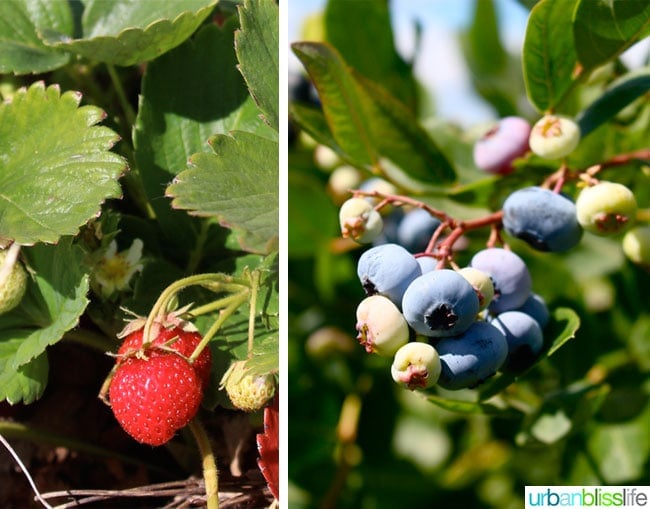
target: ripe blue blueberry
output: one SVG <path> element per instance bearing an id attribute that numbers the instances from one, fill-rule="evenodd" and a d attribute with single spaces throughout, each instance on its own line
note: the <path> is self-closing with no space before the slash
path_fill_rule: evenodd
<path id="1" fill-rule="evenodd" d="M 478 298 L 473 288 L 469 282 L 455 271 L 446 269 L 429 272 L 415 279 L 407 288 L 402 301 L 402 307 L 404 316 L 411 327 L 418 333 L 426 336 L 439 337 L 454 336 L 462 333 L 472 324 L 479 310 Z"/>
<path id="2" fill-rule="evenodd" d="M 529 149 L 529 137 L 532 126 L 523 118 L 511 116 L 502 119 L 487 132 L 474 144 L 473 155 L 475 165 L 480 169 L 491 174 L 507 174 L 513 171 L 512 162 L 526 153 Z"/>
<path id="3" fill-rule="evenodd" d="M 523 371 L 532 365 L 538 357 L 543 345 L 543 333 L 537 321 L 529 315 L 520 311 L 509 311 L 497 315 L 490 323 L 504 334 L 508 345 L 508 355 L 502 369 L 506 371 L 518 373 Z"/>
<path id="4" fill-rule="evenodd" d="M 531 186 L 514 192 L 505 201 L 503 207 L 503 225 L 506 232 L 515 237 L 522 239 L 534 248 L 541 251 L 561 252 L 570 249 L 579 243 L 582 236 L 582 228 L 577 220 L 575 204 L 568 198 L 550 190 L 535 186 Z"/>
<path id="5" fill-rule="evenodd" d="M 404 293 L 411 282 L 422 274 L 420 266 L 413 255 L 404 248 L 395 244 L 384 244 L 367 249 L 358 260 L 357 273 L 367 296 L 378 294 L 388 297 L 396 306 L 400 307 Z"/>
<path id="6" fill-rule="evenodd" d="M 508 353 L 508 344 L 502 332 L 488 322 L 475 321 L 467 331 L 458 337 L 446 338 L 437 342 L 435 346 L 441 360 L 441 373 L 437 384 L 446 389 L 453 390 L 475 387 L 497 372 L 505 361 Z"/>
<path id="7" fill-rule="evenodd" d="M 547 325 L 550 316 L 548 308 L 544 299 L 539 294 L 531 293 L 522 306 L 516 309 L 529 315 L 538 322 L 539 326 L 543 329 Z"/>
<path id="8" fill-rule="evenodd" d="M 419 264 L 421 268 L 422 274 L 436 270 L 438 262 L 436 258 L 429 256 L 420 256 L 416 258 L 416 259 Z"/>
<path id="9" fill-rule="evenodd" d="M 382 215 L 383 219 L 383 231 L 373 240 L 372 244 L 375 246 L 390 243 L 399 244 L 398 240 L 397 231 L 400 223 L 404 216 L 403 208 L 399 207 L 395 207 L 387 215 Z"/>
<path id="10" fill-rule="evenodd" d="M 492 279 L 494 286 L 494 296 L 487 309 L 494 313 L 498 313 L 518 308 L 523 304 L 530 294 L 532 285 L 530 274 L 523 260 L 514 252 L 501 248 L 489 248 L 476 252 L 469 265 L 488 274 Z"/>
<path id="11" fill-rule="evenodd" d="M 398 243 L 414 254 L 424 252 L 433 234 L 441 223 L 439 219 L 433 217 L 430 213 L 423 209 L 418 208 L 410 211 L 405 214 L 397 229 L 397 233 Z"/>

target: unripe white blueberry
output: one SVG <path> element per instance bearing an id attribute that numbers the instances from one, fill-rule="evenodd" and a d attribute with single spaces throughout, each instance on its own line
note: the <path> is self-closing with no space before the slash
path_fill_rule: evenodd
<path id="1" fill-rule="evenodd" d="M 341 233 L 344 238 L 351 238 L 360 243 L 370 243 L 381 234 L 383 227 L 383 220 L 381 216 L 368 201 L 362 198 L 351 198 L 343 203 L 339 212 L 339 217 Z"/>
<path id="2" fill-rule="evenodd" d="M 441 364 L 439 356 L 434 347 L 427 343 L 417 342 L 410 342 L 401 347 L 395 354 L 391 369 L 391 374 L 394 381 L 399 384 L 411 390 L 428 388 L 434 385 L 438 380 L 441 370 Z"/>
<path id="3" fill-rule="evenodd" d="M 336 204 L 342 204 L 349 196 L 350 190 L 358 187 L 362 180 L 361 172 L 358 169 L 348 165 L 344 165 L 337 168 L 332 172 L 328 180 L 327 189 L 328 192 Z"/>
<path id="4" fill-rule="evenodd" d="M 477 295 L 479 302 L 479 310 L 485 309 L 490 303 L 494 295 L 494 286 L 491 277 L 486 273 L 478 269 L 471 267 L 466 267 L 459 270 L 458 273 L 464 277 L 472 286 Z"/>
<path id="5" fill-rule="evenodd" d="M 400 347 L 408 342 L 409 336 L 408 325 L 402 314 L 395 304 L 386 297 L 379 295 L 367 296 L 357 307 L 356 316 L 357 320 L 356 328 L 359 333 L 357 337 L 368 353 L 376 353 L 382 356 L 393 356 Z"/>
<path id="6" fill-rule="evenodd" d="M 623 250 L 625 254 L 633 263 L 650 268 L 650 226 L 637 226 L 626 232 L 623 238 L 622 243 Z"/>
<path id="7" fill-rule="evenodd" d="M 578 221 L 585 230 L 601 235 L 611 235 L 623 231 L 632 225 L 635 219 L 637 210 L 637 203 L 634 195 L 631 190 L 622 184 L 604 181 L 583 189 L 576 200 L 576 213 Z"/>
<path id="8" fill-rule="evenodd" d="M 25 293 L 27 286 L 27 273 L 19 260 L 16 260 L 5 282 L 0 288 L 0 315 L 15 308 L 20 302 Z M 0 269 L 3 266 L 7 257 L 7 251 L 1 249 L 0 254 Z"/>
<path id="9" fill-rule="evenodd" d="M 544 116 L 536 122 L 531 131 L 529 140 L 529 144 L 532 151 L 539 156 L 546 159 L 556 159 L 564 157 L 571 153 L 577 147 L 581 137 L 579 126 L 574 120 L 566 116 L 554 115 L 549 115 Z"/>
<path id="10" fill-rule="evenodd" d="M 316 147 L 314 151 L 314 161 L 318 167 L 324 170 L 330 170 L 337 166 L 341 161 L 341 159 L 337 153 L 333 150 L 327 146 L 319 144 Z"/>

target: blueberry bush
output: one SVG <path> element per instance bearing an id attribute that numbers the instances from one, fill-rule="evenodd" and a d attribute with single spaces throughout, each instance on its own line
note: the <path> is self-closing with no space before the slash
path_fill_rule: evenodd
<path id="1" fill-rule="evenodd" d="M 278 305 L 279 7 L 274 0 L 170 0 L 165 2 L 12 0 L 0 3 L 0 284 L 0 437 L 8 450 L 25 451 L 23 473 L 11 467 L 1 469 L 0 505 L 9 507 L 92 502 L 153 498 L 151 504 L 181 507 L 189 499 L 211 508 L 243 501 L 269 506 L 278 494 L 277 399 L 273 399 L 278 377 Z M 41 503 L 35 502 L 25 476 L 36 477 Z M 3 449 L 3 466 L 16 462 Z M 54 450 L 67 451 L 53 462 Z"/>
<path id="2" fill-rule="evenodd" d="M 494 121 L 463 127 L 436 115 L 436 102 L 413 75 L 419 44 L 408 58 L 396 51 L 388 2 L 329 0 L 321 14 L 305 22 L 304 37 L 290 46 L 304 69 L 290 80 L 288 287 L 290 450 L 288 468 L 291 507 L 523 507 L 524 485 L 645 485 L 650 477 L 650 298 L 650 58 L 632 69 L 624 52 L 650 35 L 650 6 L 635 0 L 544 0 L 519 2 L 529 13 L 521 52 L 513 55 L 502 46 L 494 1 L 474 1 L 471 24 L 458 35 L 475 91 L 494 110 Z"/>

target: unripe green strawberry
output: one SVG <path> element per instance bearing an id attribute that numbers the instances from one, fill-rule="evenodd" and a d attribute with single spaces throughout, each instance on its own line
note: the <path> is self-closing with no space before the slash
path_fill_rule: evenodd
<path id="1" fill-rule="evenodd" d="M 339 213 L 340 227 L 343 238 L 351 238 L 360 243 L 369 243 L 379 236 L 383 228 L 383 220 L 381 216 L 368 201 L 362 198 L 351 198 L 344 202 L 341 207 Z"/>
<path id="2" fill-rule="evenodd" d="M 391 375 L 395 382 L 411 390 L 428 388 L 434 385 L 438 381 L 441 371 L 441 362 L 438 354 L 435 348 L 427 343 L 417 342 L 410 342 L 403 346 L 396 352 L 393 363 L 391 367 Z"/>
<path id="3" fill-rule="evenodd" d="M 578 221 L 584 229 L 600 235 L 610 235 L 618 233 L 626 229 L 632 225 L 636 217 L 637 207 L 635 196 L 629 188 L 619 183 L 603 181 L 595 185 L 585 188 L 581 191 L 576 201 L 576 212 Z"/>
<path id="4" fill-rule="evenodd" d="M 246 367 L 246 361 L 235 361 L 226 373 L 222 382 L 222 387 L 224 387 L 233 405 L 237 408 L 247 412 L 251 412 L 259 410 L 272 398 L 275 392 L 275 383 L 272 375 L 254 376 L 245 373 Z"/>
<path id="5" fill-rule="evenodd" d="M 0 314 L 5 313 L 15 308 L 20 302 L 25 293 L 27 286 L 27 274 L 20 261 L 16 260 L 4 284 L 0 288 Z M 0 252 L 0 269 L 3 266 L 7 257 L 7 251 L 4 250 Z"/>
<path id="6" fill-rule="evenodd" d="M 565 116 L 547 114 L 538 120 L 532 128 L 529 139 L 529 144 L 532 151 L 539 156 L 545 159 L 558 159 L 566 156 L 575 150 L 580 140 L 581 136 L 580 130 L 578 124 L 570 118 Z"/>

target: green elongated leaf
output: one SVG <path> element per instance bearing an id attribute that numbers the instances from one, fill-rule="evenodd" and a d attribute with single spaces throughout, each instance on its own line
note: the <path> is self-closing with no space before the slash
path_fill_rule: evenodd
<path id="1" fill-rule="evenodd" d="M 318 143 L 330 147 L 342 157 L 346 157 L 342 150 L 337 144 L 330 131 L 323 113 L 320 109 L 297 103 L 289 103 L 289 114 L 293 121 L 294 121 Z"/>
<path id="2" fill-rule="evenodd" d="M 540 112 L 556 108 L 571 89 L 575 82 L 577 58 L 572 35 L 572 15 L 578 0 L 541 0 L 531 11 L 528 21 L 523 48 L 523 67 L 526 90 L 530 101 Z"/>
<path id="3" fill-rule="evenodd" d="M 183 252 L 193 247 L 201 230 L 201 221 L 171 208 L 169 200 L 164 199 L 164 186 L 186 167 L 187 161 L 192 154 L 209 149 L 206 143 L 210 136 L 216 133 L 225 134 L 232 130 L 246 131 L 271 136 L 273 132 L 259 117 L 260 112 L 250 96 L 243 79 L 236 67 L 237 63 L 234 47 L 234 31 L 237 25 L 236 17 L 220 28 L 215 25 L 206 25 L 190 40 L 149 64 L 143 80 L 141 101 L 134 133 L 135 155 L 147 195 L 155 211 L 167 240 L 177 246 Z"/>
<path id="4" fill-rule="evenodd" d="M 307 70 L 318 89 L 327 123 L 334 139 L 349 160 L 359 167 L 371 166 L 381 171 L 383 159 L 389 160 L 409 178 L 428 183 L 445 183 L 455 180 L 455 170 L 425 131 L 406 107 L 378 85 L 348 67 L 336 50 L 327 44 L 302 42 L 293 44 L 292 48 Z"/>
<path id="5" fill-rule="evenodd" d="M 196 153 L 190 159 L 190 168 L 180 173 L 167 189 L 166 194 L 173 198 L 173 207 L 184 209 L 195 215 L 217 217 L 223 225 L 244 231 L 240 243 L 244 249 L 254 252 L 272 252 L 277 246 L 279 220 L 278 215 L 278 142 L 246 132 L 234 132 L 231 136 L 217 135 L 209 141 L 215 153 Z"/>
<path id="6" fill-rule="evenodd" d="M 325 36 L 327 41 L 335 47 L 347 63 L 361 74 L 377 83 L 381 83 L 384 88 L 397 98 L 413 112 L 417 112 L 417 86 L 413 76 L 411 67 L 401 57 L 395 48 L 393 31 L 390 19 L 389 3 L 384 0 L 375 0 L 360 2 L 345 0 L 329 0 L 324 13 Z M 358 29 L 363 25 L 363 30 Z"/>
<path id="7" fill-rule="evenodd" d="M 11 102 L 0 104 L 0 237 L 12 239 L 25 246 L 40 242 L 57 242 L 62 235 L 75 234 L 78 228 L 98 213 L 101 203 L 107 198 L 117 198 L 122 194 L 117 180 L 127 167 L 123 158 L 109 151 L 119 137 L 107 127 L 95 126 L 106 115 L 99 108 L 92 106 L 78 107 L 82 96 L 77 92 L 61 93 L 57 85 L 46 88 L 42 82 L 37 82 L 28 89 L 18 91 Z"/>
<path id="8" fill-rule="evenodd" d="M 81 37 L 72 40 L 67 34 L 54 30 L 48 30 L 43 33 L 45 43 L 54 48 L 62 49 L 82 55 L 93 60 L 124 66 L 131 65 L 151 60 L 177 46 L 187 39 L 201 24 L 211 12 L 217 0 L 168 0 L 156 3 L 154 9 L 150 3 L 137 0 L 110 1 L 102 0 L 83 0 L 82 31 Z"/>
<path id="9" fill-rule="evenodd" d="M 273 129 L 279 131 L 279 34 L 278 7 L 274 0 L 246 0 L 239 10 L 241 29 L 235 36 L 235 44 L 241 72 L 255 101 L 264 114 L 264 118 Z"/>
<path id="10" fill-rule="evenodd" d="M 650 90 L 650 67 L 645 67 L 626 74 L 613 82 L 604 93 L 599 96 L 596 100 L 577 116 L 577 120 L 580 127 L 582 138 L 615 115 L 627 105 Z"/>
<path id="11" fill-rule="evenodd" d="M 427 393 L 418 393 L 428 401 L 435 404 L 440 407 L 451 412 L 467 414 L 482 414 L 503 417 L 516 417 L 521 416 L 521 413 L 514 409 L 510 408 L 500 408 L 492 404 L 477 402 L 451 399 Z"/>
<path id="12" fill-rule="evenodd" d="M 29 266 L 34 270 L 35 276 L 18 308 L 0 317 L 0 371 L 2 375 L 0 387 L 0 399 L 4 398 L 13 403 L 20 401 L 30 402 L 41 395 L 47 380 L 47 359 L 45 353 L 46 348 L 60 340 L 66 332 L 76 326 L 88 303 L 89 278 L 83 265 L 84 254 L 81 248 L 72 244 L 68 236 L 55 245 L 40 244 L 24 250 Z"/>
<path id="13" fill-rule="evenodd" d="M 644 0 L 580 0 L 576 8 L 573 26 L 573 33 L 578 59 L 585 69 L 590 70 L 616 57 L 638 40 L 650 34 L 650 3 Z"/>
<path id="14" fill-rule="evenodd" d="M 55 50 L 45 45 L 39 36 L 39 32 L 44 29 L 50 28 L 68 36 L 72 35 L 74 27 L 70 6 L 68 2 L 54 2 L 43 0 L 5 0 L 0 3 L 0 73 L 10 73 L 21 74 L 45 72 L 65 65 L 71 57 L 68 53 Z"/>

